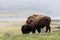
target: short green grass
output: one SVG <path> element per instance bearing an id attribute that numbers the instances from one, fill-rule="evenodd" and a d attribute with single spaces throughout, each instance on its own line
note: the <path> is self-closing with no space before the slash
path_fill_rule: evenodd
<path id="1" fill-rule="evenodd" d="M 60 32 L 56 33 L 41 33 L 29 34 L 8 34 L 10 35 L 6 34 L 1 37 L 0 36 L 0 40 L 60 40 Z"/>

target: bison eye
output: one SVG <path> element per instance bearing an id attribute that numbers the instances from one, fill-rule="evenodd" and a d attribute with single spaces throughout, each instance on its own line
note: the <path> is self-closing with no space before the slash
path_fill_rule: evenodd
<path id="1" fill-rule="evenodd" d="M 25 21 L 28 23 L 29 23 L 29 21 Z"/>
<path id="2" fill-rule="evenodd" d="M 30 20 L 30 24 L 31 23 L 34 21 Z"/>

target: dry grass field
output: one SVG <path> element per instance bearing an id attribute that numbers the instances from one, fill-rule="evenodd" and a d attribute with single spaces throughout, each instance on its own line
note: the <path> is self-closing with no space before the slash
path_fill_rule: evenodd
<path id="1" fill-rule="evenodd" d="M 24 21 L 0 21 L 0 34 L 9 33 L 14 33 L 17 34 L 22 32 L 20 30 L 22 25 Z"/>

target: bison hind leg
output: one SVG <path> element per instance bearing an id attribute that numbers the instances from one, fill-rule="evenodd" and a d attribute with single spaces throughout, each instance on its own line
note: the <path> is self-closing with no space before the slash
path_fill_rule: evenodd
<path id="1" fill-rule="evenodd" d="M 46 26 L 46 34 L 49 30 L 49 34 L 51 32 L 51 28 L 48 24 L 48 26 Z"/>
<path id="2" fill-rule="evenodd" d="M 51 27 L 49 25 L 49 34 L 51 31 Z"/>

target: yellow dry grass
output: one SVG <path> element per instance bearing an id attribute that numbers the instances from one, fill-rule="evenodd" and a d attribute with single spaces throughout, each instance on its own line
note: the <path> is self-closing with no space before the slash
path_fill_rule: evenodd
<path id="1" fill-rule="evenodd" d="M 7 33 L 20 34 L 21 34 L 21 28 L 22 24 L 26 23 L 24 22 L 26 21 L 0 21 L 0 35 Z"/>

